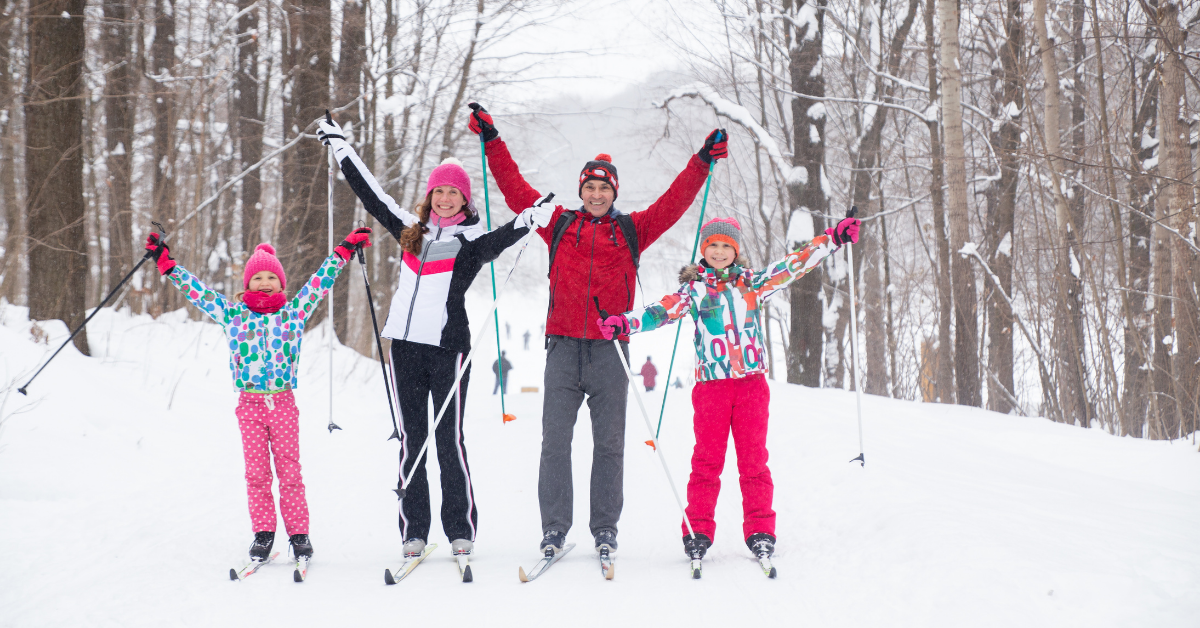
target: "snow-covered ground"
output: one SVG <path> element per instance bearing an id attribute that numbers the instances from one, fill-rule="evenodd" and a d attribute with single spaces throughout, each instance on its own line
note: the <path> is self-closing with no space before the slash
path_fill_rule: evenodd
<path id="1" fill-rule="evenodd" d="M 220 329 L 176 312 L 154 319 L 104 311 L 89 325 L 92 359 L 67 348 L 21 397 L 15 390 L 66 336 L 61 323 L 44 324 L 49 344 L 34 343 L 24 308 L 0 307 L 0 626 L 261 626 L 496 625 L 682 625 L 1066 627 L 1196 626 L 1200 610 L 1200 458 L 1194 444 L 1123 439 L 1039 419 L 1004 416 L 978 410 L 865 397 L 866 468 L 847 462 L 859 453 L 853 394 L 772 383 L 771 459 L 778 516 L 778 581 L 765 579 L 740 539 L 740 497 L 731 445 L 718 511 L 718 533 L 701 581 L 690 580 L 680 542 L 679 515 L 633 399 L 628 416 L 624 513 L 615 581 L 603 581 L 586 532 L 590 435 L 585 410 L 576 433 L 576 549 L 539 581 L 520 584 L 516 567 L 534 563 L 540 534 L 536 491 L 541 395 L 514 390 L 540 384 L 542 363 L 537 324 L 545 302 L 513 294 L 505 312 L 530 312 L 503 343 L 516 367 L 507 407 L 519 420 L 502 425 L 490 367 L 496 351 L 489 340 L 472 380 L 465 428 L 480 516 L 473 584 L 461 584 L 436 520 L 431 541 L 443 544 L 410 579 L 389 588 L 381 574 L 401 556 L 395 495 L 397 455 L 377 364 L 340 346 L 334 353 L 334 419 L 344 430 L 329 433 L 329 352 L 321 329 L 311 330 L 304 341 L 300 387 L 302 457 L 316 557 L 307 583 L 294 584 L 286 564 L 269 565 L 245 582 L 229 582 L 228 569 L 242 563 L 251 538 L 233 393 Z M 672 390 L 661 439 L 673 474 L 682 491 L 692 444 L 688 390 Z M 634 339 L 634 368 L 652 353 L 664 378 L 672 330 Z M 679 365 L 690 361 L 690 322 L 681 343 Z M 487 304 L 471 296 L 476 330 Z M 526 352 L 519 337 L 528 327 L 535 337 Z M 657 415 L 659 392 L 646 399 Z"/>

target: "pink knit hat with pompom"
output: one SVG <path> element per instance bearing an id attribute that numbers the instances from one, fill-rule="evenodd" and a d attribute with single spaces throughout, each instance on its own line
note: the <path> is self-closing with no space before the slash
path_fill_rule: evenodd
<path id="1" fill-rule="evenodd" d="M 449 185 L 455 187 L 463 194 L 467 207 L 471 207 L 471 187 L 470 180 L 460 161 L 453 157 L 449 157 L 431 171 L 428 181 L 426 196 L 438 186 Z"/>
<path id="2" fill-rule="evenodd" d="M 286 276 L 280 262 L 275 254 L 275 250 L 269 243 L 262 243 L 256 246 L 254 253 L 247 260 L 244 272 L 244 288 L 248 289 L 250 280 L 257 272 L 268 271 L 276 274 L 279 278 L 283 289 L 287 288 Z"/>

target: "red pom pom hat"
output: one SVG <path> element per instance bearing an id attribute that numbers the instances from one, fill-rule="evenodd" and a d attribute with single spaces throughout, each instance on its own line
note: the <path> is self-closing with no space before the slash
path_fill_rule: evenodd
<path id="1" fill-rule="evenodd" d="M 246 263 L 243 280 L 244 288 L 248 290 L 250 280 L 257 272 L 266 271 L 274 273 L 279 277 L 282 289 L 286 289 L 287 285 L 286 276 L 280 262 L 275 254 L 275 250 L 269 243 L 262 243 L 256 246 L 254 253 L 249 258 Z"/>
<path id="2" fill-rule="evenodd" d="M 588 180 L 597 180 L 606 182 L 614 189 L 614 201 L 618 194 L 619 188 L 618 175 L 615 166 L 611 163 L 612 157 L 604 152 L 596 156 L 594 160 L 588 161 L 581 172 L 579 180 L 579 196 L 582 197 L 582 187 Z"/>

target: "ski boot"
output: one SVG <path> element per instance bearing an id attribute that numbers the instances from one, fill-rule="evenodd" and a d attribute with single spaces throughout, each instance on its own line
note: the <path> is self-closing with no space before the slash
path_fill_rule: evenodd
<path id="1" fill-rule="evenodd" d="M 454 539 L 451 544 L 452 554 L 456 556 L 459 555 L 471 555 L 473 552 L 473 542 L 467 539 Z"/>
<path id="2" fill-rule="evenodd" d="M 426 545 L 424 540 L 417 538 L 411 538 L 404 543 L 403 548 L 403 552 L 406 559 L 418 557 L 422 555 L 425 549 Z"/>
<path id="3" fill-rule="evenodd" d="M 746 539 L 746 543 L 748 547 L 756 557 L 762 557 L 765 555 L 768 559 L 773 555 L 776 538 L 772 535 L 768 533 L 755 533 Z"/>
<path id="4" fill-rule="evenodd" d="M 302 558 L 311 559 L 313 553 L 313 549 L 307 534 L 295 534 L 290 536 L 289 541 L 291 548 L 293 557 L 297 559 Z"/>
<path id="5" fill-rule="evenodd" d="M 561 552 L 565 544 L 566 533 L 552 530 L 545 532 L 542 540 L 538 548 L 545 553 L 548 548 L 552 550 L 554 554 Z"/>
<path id="6" fill-rule="evenodd" d="M 696 533 L 694 537 L 687 535 L 683 537 L 683 541 L 685 552 L 689 558 L 694 560 L 703 559 L 712 542 L 705 534 L 700 533 Z"/>
<path id="7" fill-rule="evenodd" d="M 259 562 L 265 561 L 270 556 L 273 545 L 275 531 L 260 531 L 255 533 L 255 538 L 249 550 L 250 559 Z"/>
<path id="8" fill-rule="evenodd" d="M 610 555 L 615 555 L 618 545 L 616 539 L 616 532 L 611 530 L 602 530 L 595 535 L 595 550 L 600 553 L 602 549 L 607 549 Z"/>

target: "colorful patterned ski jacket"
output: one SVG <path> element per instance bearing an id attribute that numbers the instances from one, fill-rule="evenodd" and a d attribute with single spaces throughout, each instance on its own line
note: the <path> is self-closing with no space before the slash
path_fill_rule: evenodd
<path id="1" fill-rule="evenodd" d="M 305 322 L 320 301 L 328 293 L 347 262 L 335 253 L 329 257 L 286 305 L 276 312 L 268 314 L 255 313 L 245 305 L 213 290 L 181 266 L 176 264 L 168 276 L 170 281 L 187 299 L 224 328 L 230 351 L 230 365 L 236 389 L 243 391 L 261 393 L 297 388 L 297 365 Z"/>
<path id="2" fill-rule="evenodd" d="M 781 260 L 762 271 L 756 272 L 738 264 L 719 270 L 704 265 L 686 266 L 681 273 L 681 286 L 679 290 L 640 310 L 626 313 L 631 334 L 655 330 L 678 320 L 688 312 L 696 322 L 694 342 L 697 360 L 695 381 L 702 382 L 724 379 L 735 379 L 766 372 L 760 317 L 760 305 L 766 297 L 806 274 L 836 249 L 828 235 L 821 235 L 800 245 Z"/>

